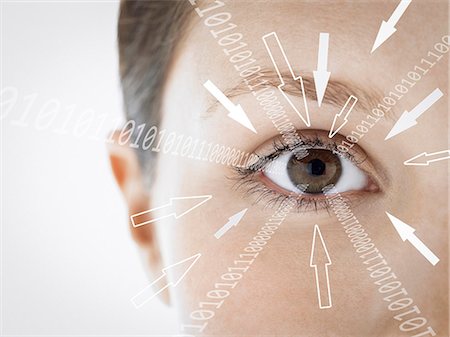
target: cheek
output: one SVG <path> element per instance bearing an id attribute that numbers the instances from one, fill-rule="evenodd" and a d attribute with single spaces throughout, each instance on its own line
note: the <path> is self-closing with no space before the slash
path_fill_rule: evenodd
<path id="1" fill-rule="evenodd" d="M 228 267 L 242 267 L 242 265 L 236 265 L 233 261 L 241 259 L 239 255 L 244 253 L 243 248 L 247 246 L 264 222 L 272 215 L 273 211 L 262 211 L 256 206 L 251 206 L 233 187 L 234 182 L 225 177 L 230 175 L 230 169 L 221 165 L 201 162 L 193 160 L 164 155 L 159 155 L 157 170 L 151 193 L 152 205 L 157 206 L 166 204 L 171 197 L 182 197 L 211 194 L 212 198 L 202 205 L 179 218 L 164 218 L 156 224 L 159 247 L 162 253 L 163 265 L 167 266 L 199 253 L 201 257 L 179 285 L 172 289 L 171 300 L 177 310 L 182 317 L 197 309 L 199 301 L 207 301 L 205 297 L 207 292 L 214 289 L 216 283 L 225 282 L 231 282 L 221 280 L 221 275 L 228 272 Z M 239 294 L 233 294 L 231 301 L 227 300 L 228 305 L 224 312 L 231 310 L 239 311 L 241 301 L 251 293 L 252 283 L 261 280 L 268 284 L 277 281 L 276 275 L 267 279 L 264 275 L 276 262 L 277 254 L 272 254 L 253 267 L 252 273 L 243 277 L 251 276 L 240 287 Z M 232 228 L 218 240 L 214 234 L 229 221 L 231 216 L 246 208 L 250 208 L 237 226 Z M 169 279 L 174 280 L 175 275 L 169 274 Z"/>

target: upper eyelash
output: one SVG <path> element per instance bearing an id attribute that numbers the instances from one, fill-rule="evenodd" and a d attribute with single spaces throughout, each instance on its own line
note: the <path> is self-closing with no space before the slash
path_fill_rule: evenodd
<path id="1" fill-rule="evenodd" d="M 263 170 L 270 162 L 278 158 L 282 154 L 288 151 L 292 152 L 294 154 L 303 149 L 319 148 L 326 149 L 334 153 L 334 154 L 342 156 L 358 166 L 362 164 L 367 159 L 367 155 L 362 161 L 358 162 L 353 154 L 338 151 L 337 146 L 338 146 L 335 142 L 329 143 L 324 143 L 319 137 L 312 138 L 301 138 L 302 142 L 289 146 L 277 139 L 272 142 L 273 152 L 267 155 L 255 153 L 259 160 L 247 167 L 233 167 L 240 174 L 246 173 L 249 174 Z"/>
<path id="2" fill-rule="evenodd" d="M 317 135 L 313 138 L 301 138 L 302 142 L 289 146 L 277 139 L 272 142 L 273 151 L 267 155 L 263 155 L 255 153 L 258 158 L 257 162 L 247 167 L 242 167 L 234 166 L 233 168 L 237 176 L 229 178 L 236 181 L 234 185 L 234 189 L 246 188 L 247 194 L 258 194 L 255 204 L 266 198 L 266 203 L 263 209 L 280 207 L 284 202 L 291 201 L 295 202 L 295 209 L 298 211 L 302 210 L 305 211 L 314 210 L 317 212 L 318 208 L 325 209 L 329 213 L 329 206 L 327 201 L 311 197 L 304 197 L 300 194 L 295 197 L 277 192 L 266 186 L 260 182 L 254 180 L 253 178 L 256 173 L 263 170 L 270 162 L 276 159 L 282 154 L 288 151 L 295 153 L 301 149 L 305 149 L 318 148 L 327 149 L 338 155 L 341 155 L 357 165 L 359 165 L 367 159 L 367 155 L 362 161 L 358 163 L 353 155 L 349 153 L 341 153 L 337 151 L 337 144 L 333 141 L 330 143 L 324 143 Z"/>

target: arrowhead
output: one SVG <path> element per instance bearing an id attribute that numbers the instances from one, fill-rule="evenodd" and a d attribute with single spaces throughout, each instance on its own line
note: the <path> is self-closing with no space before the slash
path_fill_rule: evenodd
<path id="1" fill-rule="evenodd" d="M 253 126 L 247 115 L 241 106 L 238 103 L 233 111 L 229 112 L 228 116 L 242 125 L 250 130 L 255 133 L 257 133 L 256 129 Z"/>
<path id="2" fill-rule="evenodd" d="M 348 121 L 344 118 L 343 118 L 338 114 L 336 114 L 334 118 L 332 126 L 329 132 L 329 138 L 333 138 Z"/>
<path id="3" fill-rule="evenodd" d="M 233 224 L 233 226 L 236 226 L 240 221 L 243 217 L 248 209 L 247 208 L 235 214 L 229 218 L 229 222 Z"/>
<path id="4" fill-rule="evenodd" d="M 397 218 L 386 212 L 387 215 L 397 231 L 403 241 L 406 241 L 410 236 L 414 235 L 415 229 L 403 222 Z"/>
<path id="5" fill-rule="evenodd" d="M 411 118 L 411 116 L 408 111 L 404 111 L 404 112 L 395 124 L 389 133 L 386 137 L 385 140 L 389 139 L 406 130 L 416 125 L 417 123 L 415 119 Z"/>
<path id="6" fill-rule="evenodd" d="M 184 278 L 189 271 L 197 261 L 200 258 L 201 254 L 199 253 L 195 255 L 176 263 L 171 265 L 167 267 L 162 270 L 164 274 L 169 273 L 172 279 L 169 283 L 173 286 L 174 286 L 178 285 L 180 281 Z"/>
<path id="7" fill-rule="evenodd" d="M 331 73 L 332 72 L 322 71 L 318 71 L 313 71 L 314 80 L 315 84 L 316 91 L 318 104 L 319 108 L 321 106 L 323 99 L 327 86 Z"/>
<path id="8" fill-rule="evenodd" d="M 299 96 L 288 96 L 283 88 L 287 85 L 285 83 L 278 86 L 278 89 L 283 96 L 301 119 L 306 125 L 306 126 L 310 127 L 311 125 L 310 117 L 305 92 L 303 80 L 301 76 L 299 76 L 294 78 L 295 81 L 298 81 L 300 87 L 300 91 L 301 95 Z M 304 116 L 302 113 L 304 110 Z"/>
<path id="9" fill-rule="evenodd" d="M 382 23 L 379 30 L 372 49 L 371 52 L 372 53 L 380 46 L 391 36 L 395 33 L 397 29 L 392 25 L 386 21 L 382 21 Z"/>
<path id="10" fill-rule="evenodd" d="M 207 195 L 203 196 L 181 197 L 170 198 L 171 205 L 174 207 L 175 218 L 177 219 L 193 210 L 212 198 L 212 195 Z"/>
<path id="11" fill-rule="evenodd" d="M 409 159 L 404 162 L 404 165 L 427 166 L 429 163 L 427 159 L 426 160 L 427 155 L 426 151 L 421 153 Z"/>
<path id="12" fill-rule="evenodd" d="M 326 247 L 321 233 L 318 225 L 316 224 L 314 227 L 313 239 L 311 251 L 310 267 L 314 267 L 318 265 L 330 265 L 332 264 Z"/>

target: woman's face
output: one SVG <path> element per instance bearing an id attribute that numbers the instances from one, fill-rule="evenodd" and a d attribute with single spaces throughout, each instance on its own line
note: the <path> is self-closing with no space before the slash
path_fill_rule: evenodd
<path id="1" fill-rule="evenodd" d="M 276 170 L 251 174 L 245 170 L 238 172 L 233 167 L 192 158 L 160 153 L 155 164 L 155 174 L 150 193 L 150 209 L 166 204 L 173 197 L 212 195 L 210 200 L 178 219 L 166 217 L 140 230 L 156 231 L 156 245 L 161 253 L 161 266 L 168 266 L 200 252 L 202 256 L 178 285 L 170 289 L 170 301 L 177 309 L 185 333 L 197 334 L 198 329 L 186 326 L 207 324 L 203 333 L 224 335 L 391 336 L 406 334 L 399 329 L 400 324 L 411 317 L 425 317 L 428 322 L 410 335 L 418 334 L 430 326 L 439 334 L 445 335 L 448 303 L 447 290 L 447 161 L 432 162 L 429 166 L 405 166 L 404 161 L 422 152 L 431 153 L 447 149 L 447 53 L 439 60 L 428 52 L 438 53 L 433 46 L 448 34 L 446 1 L 414 1 L 396 25 L 397 32 L 371 54 L 371 50 L 382 20 L 388 21 L 398 2 L 379 1 L 359 3 L 278 1 L 273 2 L 233 1 L 193 19 L 192 27 L 177 54 L 164 93 L 162 129 L 199 140 L 269 157 Z M 308 150 L 308 157 L 296 160 L 288 148 L 282 145 L 281 135 L 235 68 L 233 63 L 222 49 L 240 46 L 238 42 L 228 47 L 218 45 L 219 38 L 232 33 L 242 33 L 243 50 L 251 50 L 256 65 L 261 65 L 274 92 Z M 276 32 L 295 74 L 303 77 L 311 124 L 308 128 L 277 88 L 280 82 L 262 37 L 271 32 Z M 364 257 L 356 249 L 321 191 L 329 183 L 334 184 L 382 256 L 364 264 L 377 253 Z M 327 69 L 331 74 L 324 100 L 320 108 L 316 100 L 313 71 L 317 70 L 319 33 L 329 33 L 329 48 Z M 417 125 L 387 140 L 386 136 L 405 110 L 410 111 L 438 87 L 445 95 L 417 119 Z M 255 134 L 227 116 L 228 112 L 203 85 L 209 79 L 222 91 L 229 94 L 234 105 L 240 104 L 257 130 Z M 386 211 L 416 229 L 415 235 L 441 259 L 435 267 L 408 241 L 402 242 Z M 393 273 L 402 286 L 386 295 L 375 282 L 382 279 L 371 277 L 371 272 L 385 264 L 367 270 L 384 259 Z M 364 120 L 373 125 L 357 143 L 346 156 L 340 157 L 332 152 L 354 130 Z M 328 134 L 335 115 L 340 111 L 351 94 L 359 99 L 340 132 L 330 140 Z M 279 227 L 261 229 L 276 213 L 281 199 L 290 194 L 296 201 Z M 400 311 L 389 310 L 385 296 L 399 292 L 403 287 L 413 302 L 409 307 Z M 294 103 L 304 106 L 298 91 L 292 84 L 286 64 L 279 63 L 280 71 L 287 74 L 285 93 Z M 315 224 L 319 227 L 332 264 L 328 265 L 322 246 L 316 242 L 314 263 L 310 263 Z M 214 235 L 233 215 L 248 208 L 240 222 L 218 239 Z M 395 103 L 378 122 L 366 117 L 379 103 L 389 108 L 392 101 L 383 96 L 393 97 Z M 203 19 L 221 12 L 231 13 L 231 20 L 220 25 L 206 26 Z M 272 235 L 262 248 L 244 250 L 260 230 Z M 415 306 L 420 309 L 420 314 L 414 312 L 397 320 L 392 317 Z M 230 26 L 230 22 L 238 26 L 215 38 L 209 30 L 219 31 Z M 195 320 L 201 315 L 210 316 L 209 312 L 190 314 L 201 309 L 214 311 L 214 318 Z M 321 289 L 322 306 L 332 301 L 331 308 L 319 308 L 317 287 Z M 274 40 L 268 40 L 276 59 L 281 59 Z M 420 80 L 412 80 L 407 75 L 411 70 L 421 75 Z M 407 94 L 394 91 L 397 84 L 407 88 Z M 327 297 L 326 269 L 328 273 L 330 293 Z M 214 5 L 209 2 L 198 6 L 203 9 Z M 422 59 L 437 63 L 431 68 Z M 222 292 L 206 293 L 219 288 L 230 292 Z M 307 184 L 305 195 L 298 188 Z M 230 272 L 241 274 L 232 276 L 220 276 Z M 174 280 L 174 276 L 169 269 L 168 278 Z"/>

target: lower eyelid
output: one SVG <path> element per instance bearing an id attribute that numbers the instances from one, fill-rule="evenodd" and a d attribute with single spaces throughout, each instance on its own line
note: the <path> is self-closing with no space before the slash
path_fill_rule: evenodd
<path id="1" fill-rule="evenodd" d="M 261 183 L 265 185 L 269 189 L 277 193 L 283 194 L 284 196 L 297 199 L 308 200 L 314 202 L 318 202 L 325 201 L 326 203 L 327 197 L 323 194 L 316 194 L 300 193 L 292 196 L 293 192 L 283 189 L 273 183 L 270 179 L 265 176 L 263 172 L 259 172 L 255 178 L 259 179 Z M 362 190 L 357 190 L 345 192 L 340 192 L 343 197 L 347 198 L 347 201 L 350 203 L 354 202 L 362 196 L 362 194 L 371 193 L 375 193 L 379 191 L 379 190 L 374 183 L 370 181 L 366 189 Z"/>
<path id="2" fill-rule="evenodd" d="M 263 172 L 259 172 L 257 176 L 258 179 L 266 186 L 270 189 L 277 193 L 279 193 L 288 196 L 292 196 L 293 194 L 297 196 L 301 196 L 303 198 L 313 199 L 317 199 L 317 195 L 310 194 L 306 193 L 302 193 L 301 189 L 302 190 L 305 190 L 307 187 L 307 185 L 299 186 L 297 186 L 298 190 L 298 192 L 293 192 L 280 187 L 269 179 Z"/>
<path id="3" fill-rule="evenodd" d="M 230 177 L 237 182 L 233 185 L 235 190 L 243 190 L 245 196 L 253 198 L 253 204 L 263 203 L 263 209 L 276 209 L 289 200 L 293 201 L 295 204 L 293 212 L 301 213 L 318 212 L 325 209 L 330 214 L 328 201 L 324 194 L 320 195 L 315 195 L 300 194 L 293 196 L 293 193 L 279 188 L 269 181 L 268 183 L 264 183 L 266 178 L 263 172 L 244 172 L 235 167 L 237 177 Z M 355 206 L 364 201 L 363 194 L 367 194 L 369 191 L 353 191 L 340 194 L 349 204 Z"/>

